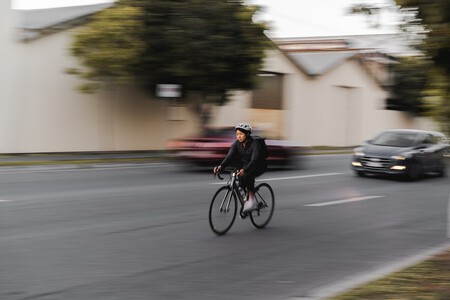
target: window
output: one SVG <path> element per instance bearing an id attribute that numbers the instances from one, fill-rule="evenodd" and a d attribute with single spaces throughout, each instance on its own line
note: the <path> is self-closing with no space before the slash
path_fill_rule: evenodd
<path id="1" fill-rule="evenodd" d="M 253 91 L 252 104 L 252 108 L 261 109 L 282 109 L 282 97 L 283 75 L 275 73 L 261 73 L 258 77 L 258 83 L 257 88 Z"/>
<path id="2" fill-rule="evenodd" d="M 437 144 L 438 142 L 436 137 L 432 135 L 428 134 L 425 138 L 423 142 L 425 144 L 434 145 L 432 144 Z"/>

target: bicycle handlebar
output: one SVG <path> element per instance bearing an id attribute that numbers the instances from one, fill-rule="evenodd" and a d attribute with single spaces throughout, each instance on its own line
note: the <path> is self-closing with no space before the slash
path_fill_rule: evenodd
<path id="1" fill-rule="evenodd" d="M 231 173 L 236 172 L 238 169 L 237 168 L 227 167 L 224 171 Z M 220 180 L 224 180 L 224 179 L 220 174 L 220 172 L 216 173 L 214 173 L 214 177 L 217 176 Z"/>

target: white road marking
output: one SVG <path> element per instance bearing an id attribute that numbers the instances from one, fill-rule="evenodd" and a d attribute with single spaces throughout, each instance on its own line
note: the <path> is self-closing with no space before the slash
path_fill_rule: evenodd
<path id="1" fill-rule="evenodd" d="M 368 200 L 386 197 L 384 196 L 365 196 L 363 197 L 358 197 L 340 200 L 326 202 L 311 204 L 306 205 L 304 206 L 316 207 L 333 205 L 346 203 L 353 202 Z"/>
<path id="2" fill-rule="evenodd" d="M 282 177 L 274 178 L 266 178 L 258 179 L 255 181 L 260 182 L 274 181 L 285 180 L 299 179 L 310 178 L 319 177 L 330 176 L 341 175 L 346 173 L 324 173 L 322 174 L 303 175 L 299 176 Z M 224 183 L 224 181 L 220 182 L 216 182 L 212 183 L 209 184 L 219 185 L 223 185 Z"/>
<path id="3" fill-rule="evenodd" d="M 297 179 L 308 178 L 319 177 L 330 176 L 341 175 L 345 173 L 325 173 L 323 174 L 304 175 L 298 176 L 284 177 L 274 178 L 270 178 L 258 179 L 255 181 L 262 181 L 260 182 L 271 181 L 284 180 Z"/>
<path id="4" fill-rule="evenodd" d="M 0 202 L 10 202 L 13 200 L 0 199 Z"/>

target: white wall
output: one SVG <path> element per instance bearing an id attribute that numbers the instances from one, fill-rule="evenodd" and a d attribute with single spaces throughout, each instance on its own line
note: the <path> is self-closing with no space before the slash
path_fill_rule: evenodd
<path id="1" fill-rule="evenodd" d="M 0 1 L 0 18 L 1 22 L 0 31 L 0 107 L 0 152 L 7 152 L 11 149 L 11 145 L 15 143 L 15 136 L 10 132 L 14 131 L 15 107 L 15 103 L 11 101 L 12 97 L 11 93 L 13 89 L 12 85 L 14 73 L 13 75 L 14 66 L 11 58 L 13 53 L 12 44 L 13 40 L 11 22 L 12 22 L 11 17 L 12 17 L 10 7 L 12 2 L 8 0 Z"/>
<path id="2" fill-rule="evenodd" d="M 308 121 L 306 125 L 298 128 L 292 139 L 312 145 L 343 146 L 351 146 L 360 144 L 363 140 L 368 139 L 382 130 L 394 128 L 413 128 L 435 130 L 436 126 L 431 120 L 415 118 L 403 112 L 385 110 L 388 93 L 377 85 L 375 81 L 355 59 L 350 59 L 319 77 L 310 80 L 303 97 L 296 110 L 306 111 L 308 115 L 303 115 Z"/>
<path id="3" fill-rule="evenodd" d="M 0 151 L 6 153 L 88 151 L 153 150 L 164 149 L 168 139 L 193 133 L 197 130 L 198 122 L 194 111 L 186 107 L 179 108 L 181 120 L 172 121 L 170 117 L 170 101 L 156 100 L 133 88 L 113 90 L 91 95 L 82 94 L 75 88 L 81 83 L 76 76 L 65 74 L 66 68 L 79 65 L 68 51 L 73 30 L 49 35 L 27 43 L 10 40 L 7 44 L 11 50 L 7 56 L 10 64 L 7 68 L 9 89 L 8 97 L 2 97 L 2 113 L 6 115 L 0 124 L 0 132 L 4 136 L 0 142 Z"/>
<path id="4" fill-rule="evenodd" d="M 234 126 L 238 123 L 243 122 L 249 122 L 250 114 L 248 108 L 251 103 L 251 93 L 243 91 L 236 91 L 230 98 L 229 102 L 224 106 L 217 106 L 213 107 L 211 123 L 211 127 L 225 127 Z"/>

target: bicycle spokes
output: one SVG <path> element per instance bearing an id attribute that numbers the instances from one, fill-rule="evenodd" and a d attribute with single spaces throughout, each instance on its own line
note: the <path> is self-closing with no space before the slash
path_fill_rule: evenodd
<path id="1" fill-rule="evenodd" d="M 232 200 L 230 196 L 231 190 L 228 190 L 224 197 L 223 197 L 219 210 L 221 212 L 230 212 L 230 208 L 231 202 Z"/>
<path id="2" fill-rule="evenodd" d="M 231 227 L 235 219 L 237 211 L 237 200 L 235 195 L 232 191 L 230 187 L 224 186 L 217 191 L 212 200 L 210 205 L 209 216 L 210 227 L 216 234 L 221 235 L 226 233 Z"/>

